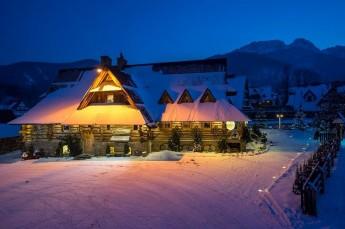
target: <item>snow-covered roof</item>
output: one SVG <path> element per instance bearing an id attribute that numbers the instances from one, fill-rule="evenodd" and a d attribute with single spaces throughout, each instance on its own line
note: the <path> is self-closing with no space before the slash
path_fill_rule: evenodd
<path id="1" fill-rule="evenodd" d="M 230 96 L 229 97 L 233 105 L 240 109 L 242 109 L 244 104 L 245 90 L 246 80 L 246 76 L 236 76 L 227 80 L 227 84 L 228 83 L 230 87 L 229 91 L 237 92 L 236 93 L 236 95 Z"/>
<path id="2" fill-rule="evenodd" d="M 138 66 L 124 69 L 132 78 L 136 83 L 138 87 L 137 91 L 143 100 L 144 104 L 151 116 L 154 120 L 171 121 L 224 121 L 228 120 L 239 121 L 246 121 L 249 119 L 244 115 L 235 107 L 238 103 L 242 108 L 243 99 L 244 95 L 245 77 L 236 77 L 230 80 L 228 84 L 224 82 L 225 72 L 219 72 L 194 73 L 172 74 L 164 74 L 152 70 L 152 66 Z M 200 98 L 208 87 L 217 100 L 217 103 L 200 103 Z M 157 103 L 165 89 L 175 102 L 173 104 L 163 105 Z M 185 89 L 189 92 L 194 102 L 181 104 L 177 103 Z M 234 88 L 239 91 L 232 102 L 235 106 L 231 105 L 227 100 L 226 92 Z"/>
<path id="3" fill-rule="evenodd" d="M 144 66 L 130 66 L 120 72 L 115 68 L 108 69 L 121 84 L 121 86 L 133 100 L 135 104 L 127 105 L 111 105 L 107 104 L 101 105 L 89 105 L 84 107 L 80 107 L 81 102 L 87 98 L 87 93 L 92 92 L 91 86 L 98 82 L 100 73 L 93 69 L 87 69 L 81 72 L 76 81 L 72 84 L 59 88 L 46 96 L 46 97 L 23 116 L 12 121 L 11 124 L 45 124 L 50 123 L 73 124 L 142 124 L 154 121 L 167 120 L 169 119 L 179 121 L 245 121 L 249 119 L 227 101 L 226 92 L 232 87 L 224 82 L 225 72 L 186 73 L 180 74 L 164 74 L 158 71 L 153 71 L 152 65 Z M 178 104 L 177 102 L 184 90 L 188 90 L 193 99 L 193 103 L 187 104 Z M 200 99 L 206 89 L 210 90 L 216 99 L 216 102 L 200 103 Z M 166 90 L 174 101 L 174 104 L 159 104 L 158 102 L 162 94 Z M 182 111 L 188 107 L 189 109 L 188 114 Z M 173 115 L 177 111 L 180 116 Z"/>
<path id="4" fill-rule="evenodd" d="M 287 105 L 291 106 L 296 110 L 300 109 L 300 108 L 304 111 L 310 111 L 310 112 L 319 110 L 318 103 L 324 95 L 328 92 L 329 88 L 326 84 L 322 84 L 313 86 L 297 87 L 290 87 L 289 90 L 289 97 Z M 307 93 L 311 93 L 315 96 L 315 100 L 311 101 L 306 101 L 305 97 Z"/>
<path id="5" fill-rule="evenodd" d="M 337 87 L 337 92 L 341 94 L 345 94 L 345 85 L 344 85 Z"/>
<path id="6" fill-rule="evenodd" d="M 231 121 L 249 121 L 249 119 L 241 112 L 227 101 L 222 99 L 215 102 L 201 103 L 197 102 L 191 103 L 184 103 L 180 104 L 176 103 L 171 104 L 167 104 L 166 108 L 161 117 L 161 121 Z"/>
<path id="7" fill-rule="evenodd" d="M 262 100 L 274 100 L 276 96 L 276 93 L 274 93 L 272 87 L 270 86 L 262 86 L 264 87 L 260 87 L 250 88 L 249 90 L 249 94 L 252 95 L 258 94 Z"/>
<path id="8" fill-rule="evenodd" d="M 49 94 L 35 106 L 22 116 L 10 122 L 10 124 L 35 124 L 58 123 L 62 123 L 75 111 L 76 111 L 85 93 L 95 78 L 97 74 L 96 70 L 92 70 L 90 71 L 84 71 L 82 76 L 79 82 L 74 85 L 69 87 L 61 88 Z"/>

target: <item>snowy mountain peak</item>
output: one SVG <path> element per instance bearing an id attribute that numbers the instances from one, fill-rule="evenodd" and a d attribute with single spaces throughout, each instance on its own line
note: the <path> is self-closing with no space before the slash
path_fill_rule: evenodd
<path id="1" fill-rule="evenodd" d="M 308 40 L 301 38 L 297 38 L 299 39 L 295 39 L 289 46 L 290 47 L 299 48 L 312 51 L 316 52 L 320 52 L 320 49 L 316 47 L 313 43 Z"/>
<path id="2" fill-rule="evenodd" d="M 249 52 L 253 53 L 264 54 L 274 52 L 278 50 L 282 49 L 286 47 L 286 45 L 283 41 L 279 40 L 270 40 L 266 41 L 259 41 L 253 42 L 249 44 L 244 46 L 237 50 L 235 51 L 244 52 Z"/>

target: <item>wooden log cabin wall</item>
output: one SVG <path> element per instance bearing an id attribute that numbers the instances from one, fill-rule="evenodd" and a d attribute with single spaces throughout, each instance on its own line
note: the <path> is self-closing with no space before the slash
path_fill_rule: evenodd
<path id="1" fill-rule="evenodd" d="M 148 127 L 145 125 L 67 125 L 52 124 L 48 125 L 22 125 L 21 134 L 25 144 L 32 144 L 36 150 L 42 150 L 49 155 L 54 156 L 59 143 L 64 136 L 69 135 L 77 135 L 82 140 L 83 152 L 101 156 L 105 155 L 107 146 L 113 147 L 115 152 L 123 152 L 126 142 L 131 148 L 132 152 L 137 151 L 142 152 L 147 151 L 148 137 L 147 139 Z M 223 122 L 160 122 L 156 127 L 151 129 L 153 137 L 152 144 L 152 151 L 168 150 L 168 142 L 171 136 L 173 128 L 179 128 L 182 134 L 180 139 L 182 151 L 192 151 L 194 142 L 193 135 L 193 128 L 198 128 L 202 136 L 202 143 L 203 151 L 216 151 L 218 142 L 221 137 L 222 130 L 226 129 L 226 124 Z M 233 131 L 227 130 L 227 140 L 229 147 L 229 151 L 238 152 L 245 150 L 245 144 L 242 138 L 244 122 L 236 122 L 236 126 Z"/>

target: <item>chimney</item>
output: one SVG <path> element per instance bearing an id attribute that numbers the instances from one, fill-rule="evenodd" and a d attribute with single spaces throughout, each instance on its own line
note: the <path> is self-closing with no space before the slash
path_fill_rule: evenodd
<path id="1" fill-rule="evenodd" d="M 104 67 L 111 67 L 112 63 L 112 59 L 108 56 L 101 56 L 100 59 L 100 65 Z"/>
<path id="2" fill-rule="evenodd" d="M 127 61 L 124 57 L 122 52 L 121 52 L 119 57 L 117 59 L 117 67 L 120 69 L 118 70 L 122 70 L 127 64 Z"/>

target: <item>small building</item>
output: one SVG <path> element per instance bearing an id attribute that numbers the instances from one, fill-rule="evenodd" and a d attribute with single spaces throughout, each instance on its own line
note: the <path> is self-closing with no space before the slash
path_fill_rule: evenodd
<path id="1" fill-rule="evenodd" d="M 239 109 L 243 111 L 245 111 L 250 109 L 249 98 L 249 94 L 248 81 L 246 76 L 240 75 L 231 75 L 227 77 L 227 84 L 231 87 L 229 91 L 227 92 L 228 100 L 235 106 Z"/>
<path id="2" fill-rule="evenodd" d="M 325 120 L 332 120 L 336 117 L 337 113 L 345 113 L 345 93 L 344 86 L 342 85 L 338 85 L 338 83 L 334 83 L 328 91 L 320 100 L 317 104 L 321 112 L 321 113 L 319 118 Z"/>
<path id="3" fill-rule="evenodd" d="M 193 130 L 198 129 L 202 135 L 202 144 L 204 151 L 216 151 L 218 141 L 225 136 L 229 149 L 239 151 L 246 149 L 242 136 L 245 123 L 249 120 L 246 116 L 227 100 L 227 93 L 232 87 L 226 83 L 226 59 L 216 59 L 128 65 L 122 56 L 118 60 L 117 66 L 112 66 L 110 58 L 102 56 L 100 68 L 69 69 L 61 70 L 57 78 L 51 86 L 47 95 L 35 106 L 21 117 L 14 120 L 11 124 L 22 124 L 21 133 L 25 144 L 33 144 L 35 148 L 39 148 L 50 154 L 54 155 L 62 137 L 71 134 L 79 136 L 82 142 L 84 153 L 95 155 L 105 155 L 107 147 L 111 146 L 113 151 L 122 151 L 127 143 L 133 151 L 156 151 L 168 149 L 168 142 L 174 128 L 178 128 L 182 134 L 180 140 L 182 150 L 192 150 L 194 141 L 193 136 Z"/>
<path id="4" fill-rule="evenodd" d="M 292 107 L 293 108 L 295 112 L 301 110 L 308 114 L 313 114 L 320 111 L 318 104 L 322 98 L 326 95 L 329 90 L 329 86 L 325 84 L 321 84 L 319 85 L 315 85 L 300 87 L 290 87 L 289 90 L 289 96 L 288 100 L 287 105 Z"/>
<path id="5" fill-rule="evenodd" d="M 265 86 L 261 87 L 254 87 L 249 89 L 249 100 L 252 107 L 257 108 L 268 108 L 273 107 L 277 105 L 277 101 L 278 97 L 277 93 L 274 92 L 271 86 Z"/>

